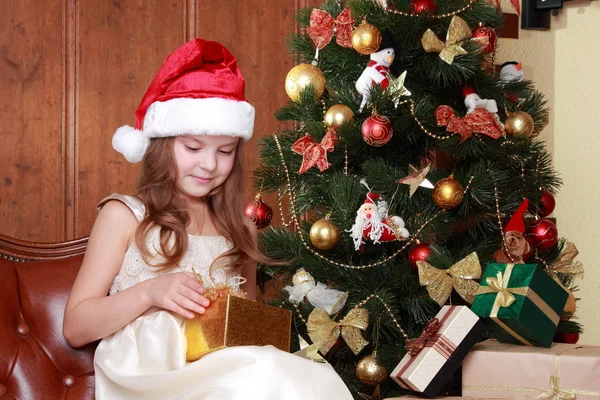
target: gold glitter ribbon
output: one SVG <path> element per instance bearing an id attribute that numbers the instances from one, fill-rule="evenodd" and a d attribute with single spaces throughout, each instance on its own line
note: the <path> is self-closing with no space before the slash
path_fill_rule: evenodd
<path id="1" fill-rule="evenodd" d="M 246 298 L 246 295 L 243 291 L 235 289 L 247 282 L 247 279 L 243 277 L 234 277 L 229 279 L 227 283 L 221 284 L 213 284 L 213 286 L 209 287 L 204 286 L 204 281 L 199 273 L 195 269 L 193 266 L 191 268 L 192 272 L 196 277 L 200 284 L 203 285 L 205 290 L 203 294 L 204 297 L 211 301 L 214 301 L 219 298 L 227 298 L 228 294 L 235 297 Z M 237 283 L 233 281 L 238 280 Z"/>
<path id="2" fill-rule="evenodd" d="M 477 254 L 473 252 L 463 259 L 456 263 L 446 270 L 438 269 L 424 261 L 417 261 L 420 286 L 425 286 L 431 298 L 441 306 L 448 300 L 453 288 L 468 303 L 472 304 L 480 284 L 472 280 L 479 279 L 482 271 Z"/>
<path id="3" fill-rule="evenodd" d="M 530 398 L 549 400 L 573 400 L 577 398 L 577 395 L 594 396 L 600 396 L 600 391 L 588 391 L 573 389 L 560 389 L 560 356 L 568 351 L 584 348 L 586 346 L 574 346 L 574 347 L 561 351 L 555 355 L 555 359 L 554 374 L 549 377 L 549 384 L 550 388 L 548 390 L 535 388 L 514 386 L 495 386 L 491 385 L 487 386 L 469 385 L 462 385 L 463 390 L 487 391 L 492 392 L 533 392 L 531 393 L 541 392 L 538 396 Z"/>
<path id="4" fill-rule="evenodd" d="M 575 259 L 579 253 L 577 248 L 573 242 L 567 242 L 555 262 L 548 267 L 548 271 L 552 273 L 553 276 L 556 273 L 560 273 L 574 276 L 578 276 L 583 275 L 584 271 L 583 264 L 579 261 L 575 261 Z"/>
<path id="5" fill-rule="evenodd" d="M 354 308 L 339 322 L 331 320 L 327 312 L 319 308 L 314 308 L 309 317 L 307 323 L 307 328 L 308 334 L 313 343 L 325 354 L 331 349 L 341 334 L 342 337 L 350 349 L 357 355 L 369 342 L 363 338 L 360 331 L 365 330 L 368 326 L 369 315 L 367 310 L 363 308 Z"/>
<path id="6" fill-rule="evenodd" d="M 454 16 L 451 21 L 446 36 L 446 42 L 441 41 L 436 34 L 429 28 L 423 35 L 421 39 L 422 46 L 426 52 L 435 52 L 439 53 L 439 57 L 447 63 L 452 64 L 456 56 L 467 54 L 467 51 L 460 46 L 460 43 L 472 37 L 472 32 L 467 23 L 461 18 L 457 16 Z"/>

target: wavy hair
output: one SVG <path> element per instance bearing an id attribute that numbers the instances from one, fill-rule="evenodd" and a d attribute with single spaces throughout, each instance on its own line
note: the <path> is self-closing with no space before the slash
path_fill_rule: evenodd
<path id="1" fill-rule="evenodd" d="M 135 234 L 135 242 L 147 264 L 164 269 L 179 265 L 190 245 L 186 228 L 191 220 L 183 194 L 176 185 L 178 177 L 173 151 L 175 137 L 153 138 L 143 160 L 142 171 L 138 186 L 137 195 L 146 206 L 146 216 L 137 226 Z M 232 245 L 231 249 L 214 260 L 211 269 L 219 259 L 228 258 L 229 268 L 240 269 L 245 264 L 252 261 L 269 264 L 274 262 L 259 252 L 258 245 L 245 222 L 246 218 L 243 213 L 243 196 L 239 195 L 243 186 L 242 168 L 244 164 L 244 143 L 241 139 L 236 149 L 234 164 L 228 177 L 222 184 L 206 196 L 208 208 L 218 233 L 225 237 Z M 162 263 L 151 261 L 152 256 L 147 244 L 147 238 L 153 228 L 160 228 L 159 240 L 160 248 L 156 250 L 163 259 Z"/>

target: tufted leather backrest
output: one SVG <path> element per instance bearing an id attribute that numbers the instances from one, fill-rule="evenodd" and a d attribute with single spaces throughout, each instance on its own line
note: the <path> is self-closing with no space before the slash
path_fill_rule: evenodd
<path id="1" fill-rule="evenodd" d="M 0 399 L 38 400 L 49 399 L 94 399 L 94 380 L 93 357 L 97 342 L 78 349 L 70 348 L 63 336 L 62 331 L 64 310 L 68 295 L 82 261 L 83 255 L 76 255 L 54 260 L 36 261 L 16 261 L 16 257 L 9 257 L 0 250 L 0 280 Z"/>

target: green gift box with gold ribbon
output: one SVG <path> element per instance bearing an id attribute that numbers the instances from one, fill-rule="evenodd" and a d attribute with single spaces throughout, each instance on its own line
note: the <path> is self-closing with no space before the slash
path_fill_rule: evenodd
<path id="1" fill-rule="evenodd" d="M 490 263 L 486 268 L 472 306 L 472 311 L 479 316 L 486 318 L 486 323 L 491 334 L 500 342 L 545 347 L 550 347 L 562 312 L 567 301 L 568 293 L 536 264 L 508 264 Z"/>

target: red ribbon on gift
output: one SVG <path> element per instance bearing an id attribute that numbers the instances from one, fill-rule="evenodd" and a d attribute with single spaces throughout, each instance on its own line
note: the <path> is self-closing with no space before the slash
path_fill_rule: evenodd
<path id="1" fill-rule="evenodd" d="M 402 376 L 416 360 L 418 355 L 424 348 L 429 347 L 434 349 L 446 359 L 450 357 L 456 349 L 455 345 L 443 335 L 437 333 L 442 326 L 454 312 L 457 306 L 450 306 L 447 312 L 443 315 L 441 319 L 435 318 L 429 321 L 420 337 L 416 339 L 407 339 L 405 346 L 412 357 L 395 376 L 409 388 L 418 391 L 410 382 L 402 378 Z M 421 348 L 421 342 L 423 345 Z M 416 350 L 414 354 L 412 352 Z"/>
<path id="2" fill-rule="evenodd" d="M 352 28 L 355 21 L 352 17 L 350 8 L 346 7 L 335 19 L 325 11 L 320 9 L 313 9 L 310 16 L 310 27 L 306 30 L 313 41 L 315 45 L 319 50 L 325 47 L 331 40 L 335 32 L 336 35 L 336 42 L 341 46 L 348 48 L 352 48 Z"/>
<path id="3" fill-rule="evenodd" d="M 476 133 L 485 135 L 497 140 L 503 133 L 503 128 L 492 113 L 483 108 L 477 108 L 471 113 L 462 118 L 456 115 L 453 109 L 446 105 L 441 105 L 436 110 L 435 115 L 438 126 L 446 126 L 447 131 L 453 133 L 458 133 L 461 137 L 461 143 Z"/>
<path id="4" fill-rule="evenodd" d="M 337 138 L 335 130 L 333 128 L 328 130 L 320 143 L 319 143 L 308 134 L 296 141 L 291 148 L 294 152 L 303 156 L 303 160 L 299 170 L 299 174 L 302 174 L 314 166 L 317 166 L 321 173 L 331 166 L 329 165 L 327 158 L 327 152 L 333 151 L 336 143 L 337 143 Z"/>

